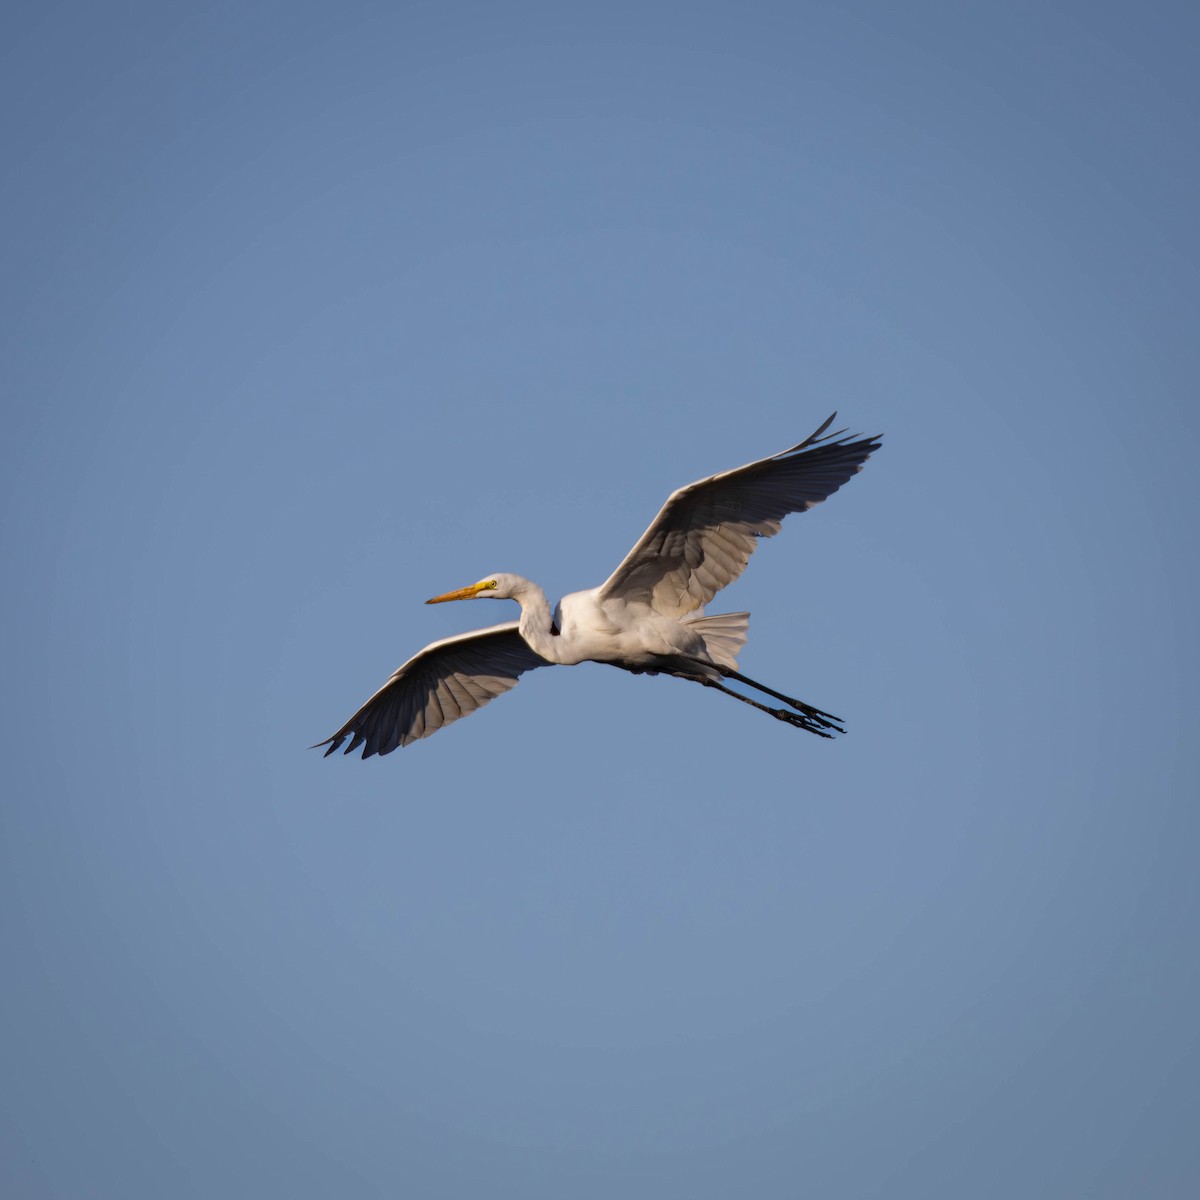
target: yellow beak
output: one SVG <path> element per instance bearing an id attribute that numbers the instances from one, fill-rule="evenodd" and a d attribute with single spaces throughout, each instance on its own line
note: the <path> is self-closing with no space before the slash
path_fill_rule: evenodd
<path id="1" fill-rule="evenodd" d="M 426 601 L 427 604 L 432 604 L 472 598 L 478 594 L 484 587 L 483 583 L 479 583 L 442 594 Z"/>

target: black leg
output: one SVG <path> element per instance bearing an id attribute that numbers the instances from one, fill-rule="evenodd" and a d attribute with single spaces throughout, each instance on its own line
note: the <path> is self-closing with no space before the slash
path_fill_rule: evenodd
<path id="1" fill-rule="evenodd" d="M 708 676 L 688 674 L 681 677 L 715 689 L 793 726 L 825 738 L 832 738 L 835 734 L 827 730 L 843 733 L 843 729 L 817 716 L 813 716 L 803 711 L 793 711 L 784 708 L 774 709 L 739 693 Z"/>
<path id="2" fill-rule="evenodd" d="M 732 669 L 715 664 L 705 663 L 697 658 L 695 661 L 709 670 L 717 670 L 724 678 L 736 680 L 785 703 L 806 717 L 812 724 L 840 733 L 846 732 L 839 722 L 843 719 L 776 691 Z M 756 703 L 729 688 L 719 688 L 751 705 Z M 700 681 L 716 686 L 707 676 L 694 676 Z M 762 705 L 755 705 L 765 711 L 778 715 L 777 711 Z M 816 733 L 808 724 L 803 726 Z"/>

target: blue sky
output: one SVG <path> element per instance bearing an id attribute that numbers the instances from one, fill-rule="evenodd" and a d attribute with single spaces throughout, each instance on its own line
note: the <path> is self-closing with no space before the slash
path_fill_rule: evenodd
<path id="1" fill-rule="evenodd" d="M 1197 1191 L 1197 820 L 1190 766 L 1196 717 L 1197 15 L 1186 5 L 78 5 L 16 5 L 0 37 L 6 263 L 0 277 L 5 751 L 0 926 L 5 961 L 2 1191 L 19 1197 L 260 1197 L 1184 1196 Z M 420 603 L 495 570 L 519 571 L 558 594 L 601 582 L 676 485 L 794 444 L 832 412 L 885 446 L 831 502 L 790 522 L 712 608 L 753 611 L 746 672 L 847 718 L 847 737 L 825 744 L 703 689 L 591 667 L 536 673 L 482 714 L 384 760 L 323 759 L 310 750 L 425 641 L 504 617 L 504 608 Z"/>

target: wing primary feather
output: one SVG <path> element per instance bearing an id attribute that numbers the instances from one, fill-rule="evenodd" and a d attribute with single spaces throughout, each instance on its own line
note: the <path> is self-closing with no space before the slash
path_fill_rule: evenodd
<path id="1" fill-rule="evenodd" d="M 780 453 L 701 480 L 676 490 L 618 568 L 599 589 L 600 599 L 619 598 L 677 618 L 701 608 L 742 572 L 761 538 L 777 534 L 786 515 L 807 511 L 830 496 L 852 477 L 880 444 L 880 438 L 844 437 L 845 429 L 826 434 L 836 417 L 836 411 L 810 437 Z"/>
<path id="2" fill-rule="evenodd" d="M 313 748 L 327 747 L 325 757 L 339 749 L 349 736 L 351 740 L 343 753 L 348 754 L 361 745 L 363 758 L 385 754 L 429 735 L 476 710 L 515 686 L 523 672 L 550 664 L 533 650 L 521 636 L 515 621 L 434 642 L 400 667 L 383 686 L 330 738 Z"/>

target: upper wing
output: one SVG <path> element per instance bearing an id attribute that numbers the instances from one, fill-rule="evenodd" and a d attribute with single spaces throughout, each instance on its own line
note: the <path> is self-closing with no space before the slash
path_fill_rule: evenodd
<path id="1" fill-rule="evenodd" d="M 399 747 L 428 736 L 514 687 L 523 672 L 549 663 L 531 649 L 518 632 L 517 620 L 433 642 L 396 670 L 386 684 L 370 698 L 338 732 L 317 746 L 328 746 L 325 757 L 334 752 L 352 735 L 346 754 L 364 744 L 362 758 L 387 754 Z"/>
<path id="2" fill-rule="evenodd" d="M 664 615 L 679 617 L 705 606 L 719 590 L 738 577 L 756 547 L 756 538 L 776 535 L 786 514 L 801 512 L 826 499 L 855 474 L 880 443 L 880 438 L 839 439 L 839 435 L 821 436 L 835 418 L 836 412 L 805 441 L 776 455 L 700 480 L 674 492 L 629 554 L 599 590 L 599 599 L 618 598 L 644 603 Z"/>

